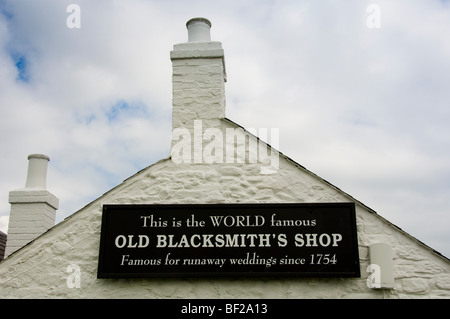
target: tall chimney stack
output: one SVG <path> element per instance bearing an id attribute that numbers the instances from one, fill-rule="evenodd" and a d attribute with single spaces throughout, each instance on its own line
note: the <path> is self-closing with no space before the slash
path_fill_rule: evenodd
<path id="1" fill-rule="evenodd" d="M 220 127 L 220 119 L 225 118 L 225 89 L 226 75 L 224 59 L 224 53 L 221 42 L 211 41 L 210 33 L 211 23 L 207 18 L 192 18 L 186 24 L 188 35 L 188 42 L 175 44 L 170 54 L 173 69 L 172 84 L 173 99 L 172 104 L 172 130 L 183 128 L 193 132 L 194 120 L 200 120 L 203 130 L 210 127 Z M 177 141 L 172 140 L 172 148 Z"/>
<path id="2" fill-rule="evenodd" d="M 46 188 L 46 179 L 48 162 L 50 160 L 48 156 L 40 154 L 33 154 L 28 156 L 28 167 L 27 178 L 25 188 L 14 190 L 9 193 L 9 200 L 11 207 L 8 229 L 8 233 L 5 256 L 7 256 L 24 246 L 50 228 L 54 226 L 56 211 L 58 208 L 59 200 L 51 193 Z"/>

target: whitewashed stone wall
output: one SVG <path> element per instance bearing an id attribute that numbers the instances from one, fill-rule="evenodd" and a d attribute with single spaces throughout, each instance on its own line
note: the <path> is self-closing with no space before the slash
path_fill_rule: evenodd
<path id="1" fill-rule="evenodd" d="M 357 225 L 361 271 L 361 278 L 291 278 L 261 279 L 224 278 L 184 279 L 96 279 L 102 208 L 102 204 L 203 203 L 326 202 L 356 201 L 349 196 L 282 155 L 278 172 L 271 175 L 260 175 L 260 164 L 177 164 L 169 159 L 164 159 L 141 171 L 85 207 L 0 263 L 0 298 L 7 298 L 450 298 L 450 262 L 388 222 L 360 203 L 356 202 Z M 371 289 L 367 287 L 368 245 L 379 242 L 389 243 L 394 249 L 394 263 L 395 290 Z"/>

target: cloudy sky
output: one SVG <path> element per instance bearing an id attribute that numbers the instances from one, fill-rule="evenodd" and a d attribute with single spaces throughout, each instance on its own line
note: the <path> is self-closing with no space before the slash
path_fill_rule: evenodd
<path id="1" fill-rule="evenodd" d="M 169 155 L 171 127 L 171 64 L 169 53 L 175 43 L 187 42 L 186 21 L 193 17 L 207 17 L 212 23 L 211 38 L 223 43 L 228 79 L 226 86 L 228 118 L 247 128 L 279 128 L 279 149 L 287 156 L 359 200 L 396 225 L 444 255 L 450 256 L 450 2 L 437 0 L 341 1 L 260 0 L 234 1 L 62 0 L 0 0 L 0 189 L 0 230 L 6 233 L 9 215 L 8 192 L 25 186 L 29 154 L 42 153 L 50 157 L 46 187 L 60 199 L 57 222 L 70 215 L 141 169 Z M 80 9 L 79 29 L 73 24 L 71 4 L 77 4 Z"/>

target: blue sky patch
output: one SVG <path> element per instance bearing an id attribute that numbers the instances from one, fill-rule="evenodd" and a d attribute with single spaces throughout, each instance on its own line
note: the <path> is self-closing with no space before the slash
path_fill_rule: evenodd
<path id="1" fill-rule="evenodd" d="M 18 72 L 17 78 L 15 78 L 19 81 L 25 82 L 29 82 L 30 78 L 28 66 L 29 65 L 28 61 L 24 55 L 13 55 L 15 66 Z"/>
<path id="2" fill-rule="evenodd" d="M 109 122 L 115 121 L 126 116 L 135 116 L 144 115 L 145 113 L 145 106 L 141 103 L 130 103 L 124 100 L 120 100 L 111 106 L 111 107 L 106 113 Z"/>
<path id="3" fill-rule="evenodd" d="M 122 113 L 131 107 L 129 105 L 127 102 L 123 101 L 119 101 L 111 107 L 108 111 L 106 115 L 107 115 L 109 121 L 112 121 L 117 120 L 121 113 Z"/>

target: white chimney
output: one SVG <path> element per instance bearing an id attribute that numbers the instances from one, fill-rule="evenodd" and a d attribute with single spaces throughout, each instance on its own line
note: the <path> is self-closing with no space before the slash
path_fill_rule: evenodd
<path id="1" fill-rule="evenodd" d="M 33 154 L 28 156 L 28 170 L 25 188 L 14 190 L 9 193 L 9 200 L 11 207 L 5 256 L 9 255 L 20 248 L 24 246 L 50 228 L 54 226 L 56 211 L 58 208 L 59 200 L 46 189 L 46 179 L 49 157 L 41 154 Z"/>
<path id="2" fill-rule="evenodd" d="M 220 127 L 220 119 L 225 118 L 225 89 L 226 75 L 224 59 L 224 53 L 221 42 L 211 41 L 210 33 L 211 23 L 207 18 L 192 18 L 186 24 L 188 31 L 188 42 L 175 44 L 170 54 L 173 68 L 172 85 L 173 98 L 172 103 L 172 130 L 181 129 L 187 129 L 193 132 L 195 120 L 200 120 L 204 130 L 210 127 Z M 172 140 L 172 148 L 177 141 Z"/>

